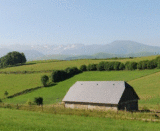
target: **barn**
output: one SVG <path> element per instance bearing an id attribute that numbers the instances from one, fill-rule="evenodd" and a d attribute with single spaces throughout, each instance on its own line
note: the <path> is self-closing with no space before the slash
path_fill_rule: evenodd
<path id="1" fill-rule="evenodd" d="M 134 110 L 138 110 L 138 102 L 139 98 L 135 91 L 134 91 L 133 87 L 124 81 L 77 81 L 74 85 L 70 87 L 70 88 L 65 96 L 62 101 L 63 101 L 66 108 L 72 108 L 89 109 L 108 110 L 108 109 L 117 110 L 129 110 L 127 111 Z"/>

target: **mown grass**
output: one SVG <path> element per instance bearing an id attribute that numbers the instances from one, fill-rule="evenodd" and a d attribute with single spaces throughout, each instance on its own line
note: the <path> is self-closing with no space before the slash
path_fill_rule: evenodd
<path id="1" fill-rule="evenodd" d="M 73 67 L 75 66 L 79 68 L 80 66 L 84 64 L 87 65 L 94 63 L 97 64 L 102 61 L 119 61 L 125 63 L 127 61 L 135 61 L 137 62 L 143 60 L 150 60 L 155 58 L 158 56 L 150 56 L 146 57 L 139 57 L 131 59 L 121 59 L 113 60 L 107 59 L 109 60 L 105 59 L 86 59 L 80 60 L 64 61 L 54 60 L 44 61 L 46 60 L 42 61 L 37 61 L 27 62 L 27 64 L 25 65 L 13 67 L 3 68 L 5 69 L 0 69 L 0 72 L 7 72 L 12 71 L 16 72 L 23 71 L 46 71 L 51 70 L 64 69 L 68 67 Z"/>
<path id="2" fill-rule="evenodd" d="M 4 97 L 4 93 L 6 90 L 9 94 L 7 95 L 13 95 L 15 93 L 22 91 L 26 89 L 32 88 L 40 86 L 42 86 L 41 81 L 41 76 L 45 74 L 50 75 L 50 73 L 36 73 L 32 74 L 0 74 L 0 98 L 4 98 L 5 96 Z"/>
<path id="3" fill-rule="evenodd" d="M 160 72 L 156 72 L 158 73 L 153 74 L 140 78 L 130 81 L 129 82 L 130 86 L 131 84 L 137 92 L 140 97 L 141 100 L 139 101 L 141 106 L 145 106 L 149 108 L 158 108 L 160 111 Z"/>
<path id="4" fill-rule="evenodd" d="M 129 130 L 136 131 L 138 130 L 143 131 L 151 131 L 149 130 L 155 131 L 159 130 L 160 126 L 160 124 L 159 123 L 151 122 L 133 121 L 129 120 L 119 120 L 107 118 L 103 117 L 104 118 L 95 117 L 91 117 L 68 115 L 50 114 L 34 112 L 23 111 L 17 110 L 13 110 L 0 108 L 0 130 L 11 131 L 17 130 L 21 131 L 28 130 L 33 131 L 37 130 L 38 131 L 56 130 L 61 131 L 67 130 L 72 131 L 72 130 L 81 131 L 91 131 L 89 130 L 95 131 L 100 130 L 104 131 L 109 130 L 118 131 L 116 130 L 123 131 Z"/>
<path id="5" fill-rule="evenodd" d="M 57 85 L 45 88 L 42 88 L 38 90 L 34 91 L 30 93 L 15 97 L 16 98 L 8 99 L 4 100 L 4 102 L 9 103 L 13 103 L 17 104 L 18 103 L 23 104 L 27 102 L 29 98 L 32 102 L 33 101 L 35 97 L 39 97 L 39 96 L 43 97 L 44 101 L 44 104 L 51 104 L 59 102 L 61 102 L 66 93 L 71 86 L 77 81 L 129 81 L 146 76 L 147 75 L 155 73 L 160 71 L 160 69 L 153 69 L 155 70 L 151 70 L 137 71 L 139 70 L 131 71 L 102 71 L 104 72 L 96 71 L 84 72 L 71 78 L 61 82 L 57 83 Z M 135 89 L 139 96 L 139 94 L 137 88 L 135 88 Z"/>

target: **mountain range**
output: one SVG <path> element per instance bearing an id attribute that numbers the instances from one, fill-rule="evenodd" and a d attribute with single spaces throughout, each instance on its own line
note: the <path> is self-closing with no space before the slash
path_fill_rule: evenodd
<path id="1" fill-rule="evenodd" d="M 118 40 L 120 41 L 115 41 L 111 43 L 102 45 L 95 45 L 97 44 L 91 45 L 78 44 L 60 45 L 19 45 L 19 44 L 7 46 L 8 45 L 4 45 L 0 47 L 0 58 L 9 52 L 14 51 L 24 52 L 28 61 L 31 60 L 51 59 L 60 59 L 64 60 L 77 59 L 92 58 L 90 59 L 97 58 L 102 58 L 121 57 L 135 57 L 151 55 L 156 55 L 160 53 L 160 47 L 156 46 L 151 46 L 140 43 L 134 41 L 122 40 Z"/>

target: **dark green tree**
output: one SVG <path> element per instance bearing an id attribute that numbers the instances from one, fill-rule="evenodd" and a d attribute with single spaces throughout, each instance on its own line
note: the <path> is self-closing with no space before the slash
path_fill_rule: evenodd
<path id="1" fill-rule="evenodd" d="M 114 70 L 119 70 L 119 69 L 121 62 L 114 62 Z"/>
<path id="2" fill-rule="evenodd" d="M 54 70 L 51 75 L 51 78 L 52 82 L 58 82 L 62 80 L 61 73 L 61 71 L 59 70 Z"/>
<path id="3" fill-rule="evenodd" d="M 48 86 L 47 85 L 48 80 L 49 82 L 49 77 L 47 75 L 43 75 L 41 78 L 41 81 L 44 87 Z"/>
<path id="4" fill-rule="evenodd" d="M 102 71 L 106 69 L 104 69 L 105 63 L 106 62 L 102 61 L 98 64 L 97 65 L 97 69 L 98 71 Z"/>
<path id="5" fill-rule="evenodd" d="M 87 66 L 87 70 L 90 71 L 96 71 L 97 69 L 97 64 L 90 64 Z"/>
<path id="6" fill-rule="evenodd" d="M 34 102 L 38 105 L 43 105 L 43 97 L 35 97 Z"/>
<path id="7" fill-rule="evenodd" d="M 151 60 L 147 62 L 147 69 L 153 69 L 157 67 L 157 61 L 155 60 Z"/>
<path id="8" fill-rule="evenodd" d="M 1 58 L 0 63 L 1 68 L 4 67 L 10 66 L 11 65 L 22 64 L 26 62 L 26 58 L 24 54 L 25 53 L 20 53 L 16 51 L 12 51 L 14 52 L 10 52 L 6 55 Z"/>
<path id="9" fill-rule="evenodd" d="M 110 71 L 110 70 L 114 70 L 114 66 L 115 62 L 105 62 L 104 69 Z"/>
<path id="10" fill-rule="evenodd" d="M 82 71 L 87 71 L 87 66 L 85 65 L 81 65 L 80 68 L 81 71 L 84 72 Z"/>
<path id="11" fill-rule="evenodd" d="M 125 69 L 125 65 L 121 62 L 119 66 L 119 70 L 124 70 Z"/>

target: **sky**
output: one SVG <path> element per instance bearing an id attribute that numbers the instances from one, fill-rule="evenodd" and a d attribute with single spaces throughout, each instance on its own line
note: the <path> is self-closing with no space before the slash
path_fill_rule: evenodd
<path id="1" fill-rule="evenodd" d="M 107 44 L 112 42 L 116 40 L 130 40 L 138 42 L 149 45 L 160 46 L 160 4 L 159 0 L 0 0 L 0 45 L 23 44 L 21 45 L 30 44 L 32 45 L 37 44 L 65 45 L 70 44 L 83 44 L 87 45 L 94 44 Z"/>

